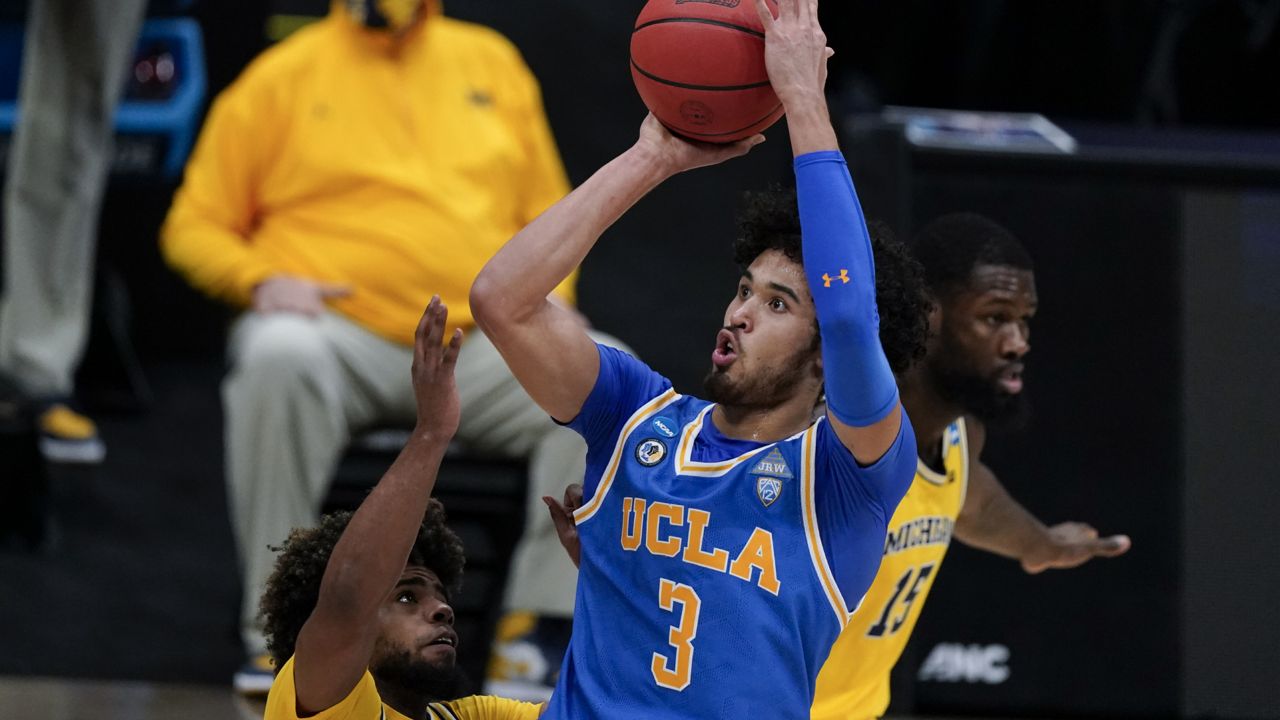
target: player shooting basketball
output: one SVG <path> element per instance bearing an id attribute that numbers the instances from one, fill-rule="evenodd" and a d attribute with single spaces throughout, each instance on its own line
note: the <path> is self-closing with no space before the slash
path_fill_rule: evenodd
<path id="1" fill-rule="evenodd" d="M 765 33 L 768 76 L 788 114 L 804 240 L 776 233 L 746 265 L 714 346 L 707 388 L 712 402 L 676 394 L 667 380 L 626 354 L 593 344 L 578 323 L 544 298 L 582 260 L 603 232 L 647 192 L 677 173 L 745 154 L 760 136 L 729 146 L 700 146 L 675 138 L 650 116 L 635 145 L 514 237 L 484 268 L 471 291 L 472 312 L 528 392 L 549 414 L 583 434 L 589 446 L 584 505 L 576 516 L 583 549 L 573 638 L 546 718 L 643 717 L 737 718 L 766 711 L 781 718 L 808 718 L 815 674 L 879 567 L 887 522 L 915 473 L 915 440 L 880 340 L 871 242 L 827 112 L 823 90 L 828 56 L 814 0 L 785 0 L 776 19 L 756 0 Z M 919 323 L 899 308 L 884 307 L 885 322 Z M 813 423 L 813 411 L 825 389 L 827 412 Z"/>
<path id="2" fill-rule="evenodd" d="M 1012 233 L 989 219 L 967 212 L 937 218 L 920 232 L 914 244 L 935 301 L 930 317 L 932 330 L 927 356 L 900 377 L 903 404 L 912 418 L 920 455 L 916 477 L 890 522 L 883 563 L 861 606 L 837 641 L 817 681 L 813 720 L 868 720 L 882 716 L 889 704 L 890 672 L 905 647 L 937 577 L 951 539 L 1019 561 L 1027 572 L 1076 567 L 1096 557 L 1116 557 L 1130 549 L 1128 536 L 1101 537 L 1089 524 L 1066 522 L 1047 527 L 1012 498 L 981 458 L 989 427 L 1015 429 L 1029 414 L 1023 387 L 1023 360 L 1030 348 L 1030 324 L 1038 305 L 1032 259 Z M 571 556 L 579 552 L 577 534 L 568 511 L 581 505 L 580 487 L 570 486 L 563 505 L 547 497 L 551 515 Z M 761 221 L 772 227 L 785 227 L 786 213 L 772 212 Z"/>

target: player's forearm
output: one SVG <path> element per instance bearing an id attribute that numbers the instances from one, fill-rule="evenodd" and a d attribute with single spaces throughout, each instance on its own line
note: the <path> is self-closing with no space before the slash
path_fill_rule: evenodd
<path id="1" fill-rule="evenodd" d="M 396 459 L 355 513 L 333 551 L 322 580 L 316 612 L 342 616 L 346 620 L 338 626 L 357 628 L 372 622 L 380 604 L 401 575 L 421 524 L 437 478 L 439 468 L 450 439 L 416 430 Z"/>
<path id="2" fill-rule="evenodd" d="M 967 545 L 1015 560 L 1022 560 L 1051 546 L 1053 542 L 1046 526 L 1014 499 L 985 466 L 977 465 L 971 473 L 969 495 L 955 525 L 955 536 Z"/>
<path id="3" fill-rule="evenodd" d="M 838 149 L 838 141 L 830 119 L 828 107 L 824 96 L 820 90 L 795 91 L 785 99 L 789 135 L 794 158 L 811 153 Z"/>
<path id="4" fill-rule="evenodd" d="M 866 427 L 884 418 L 897 406 L 898 392 L 895 380 L 879 339 L 879 322 L 875 299 L 875 270 L 869 234 L 848 170 L 839 151 L 829 150 L 796 157 L 797 192 L 803 236 L 804 268 L 814 300 L 821 335 L 828 408 L 832 415 L 850 427 Z"/>
<path id="5" fill-rule="evenodd" d="M 670 175 L 651 153 L 638 144 L 603 167 L 581 186 L 546 211 L 507 242 L 482 270 L 472 287 L 471 306 L 477 320 L 487 331 L 499 324 L 522 322 L 545 302 L 548 295 L 579 266 L 603 233 L 638 201 Z"/>

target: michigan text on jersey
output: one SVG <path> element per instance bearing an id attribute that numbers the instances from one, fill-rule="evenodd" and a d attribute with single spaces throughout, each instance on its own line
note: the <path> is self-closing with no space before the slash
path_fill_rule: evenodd
<path id="1" fill-rule="evenodd" d="M 950 541 L 954 527 L 954 520 L 948 517 L 938 516 L 916 518 L 887 533 L 884 555 L 889 555 L 920 546 L 933 545 L 947 545 Z"/>

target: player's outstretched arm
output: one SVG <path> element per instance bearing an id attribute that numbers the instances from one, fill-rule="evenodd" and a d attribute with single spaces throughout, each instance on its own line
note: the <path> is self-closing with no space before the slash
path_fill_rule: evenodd
<path id="1" fill-rule="evenodd" d="M 1035 574 L 1047 569 L 1076 567 L 1096 557 L 1114 557 L 1126 553 L 1132 544 L 1126 535 L 1100 537 L 1096 529 L 1084 523 L 1069 522 L 1047 527 L 1014 499 L 980 458 L 986 432 L 977 420 L 967 418 L 966 425 L 969 429 L 969 482 L 964 504 L 956 522 L 955 535 L 965 544 L 1019 561 L 1026 572 Z"/>
<path id="2" fill-rule="evenodd" d="M 636 144 L 595 173 L 591 178 L 520 231 L 486 264 L 471 289 L 470 300 L 473 315 L 531 397 L 555 419 L 566 422 L 576 417 L 595 383 L 599 368 L 598 352 L 575 315 L 547 300 L 549 293 L 579 265 L 606 229 L 656 186 L 677 173 L 740 156 L 764 139 L 758 135 L 731 145 L 701 145 L 679 140 L 651 116 L 646 117 Z"/>
<path id="3" fill-rule="evenodd" d="M 454 379 L 454 371 L 462 336 L 458 329 L 446 346 L 442 341 L 448 309 L 435 296 L 427 308 L 416 331 L 412 376 L 419 419 L 403 450 L 353 516 L 330 556 L 321 585 L 317 605 L 298 635 L 294 660 L 296 699 L 299 710 L 316 714 L 338 703 L 350 693 L 366 671 L 378 633 L 377 616 L 379 609 L 402 575 L 436 481 L 439 465 L 458 426 L 460 406 Z"/>
<path id="4" fill-rule="evenodd" d="M 876 462 L 892 447 L 898 437 L 902 418 L 895 379 L 879 340 L 873 255 L 865 221 L 831 123 L 825 99 L 826 63 L 832 54 L 817 18 L 818 0 L 779 0 L 779 16 L 774 18 L 763 0 L 754 0 L 766 32 L 766 63 L 772 84 L 786 110 L 797 176 L 797 192 L 803 237 L 804 268 L 815 304 L 821 334 L 828 417 L 841 441 L 864 466 Z"/>

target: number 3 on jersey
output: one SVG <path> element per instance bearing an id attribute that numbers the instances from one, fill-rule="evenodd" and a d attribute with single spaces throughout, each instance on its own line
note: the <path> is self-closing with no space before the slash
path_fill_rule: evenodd
<path id="1" fill-rule="evenodd" d="M 673 690 L 682 691 L 691 683 L 691 668 L 694 649 L 692 643 L 696 637 L 701 603 L 699 595 L 690 587 L 664 578 L 660 580 L 659 605 L 664 611 L 675 612 L 675 602 L 681 605 L 679 623 L 669 628 L 668 642 L 675 649 L 674 660 L 657 652 L 653 653 L 651 666 L 652 674 L 657 685 Z"/>
<path id="2" fill-rule="evenodd" d="M 918 568 L 908 568 L 897 584 L 878 621 L 869 628 L 866 634 L 870 637 L 880 637 L 886 634 L 896 633 L 902 626 L 910 613 L 912 605 L 922 589 L 923 584 L 932 574 L 936 564 L 931 563 L 923 565 Z M 903 610 L 892 622 L 891 627 L 889 619 L 894 610 L 898 600 L 909 585 L 911 590 L 902 599 Z"/>

